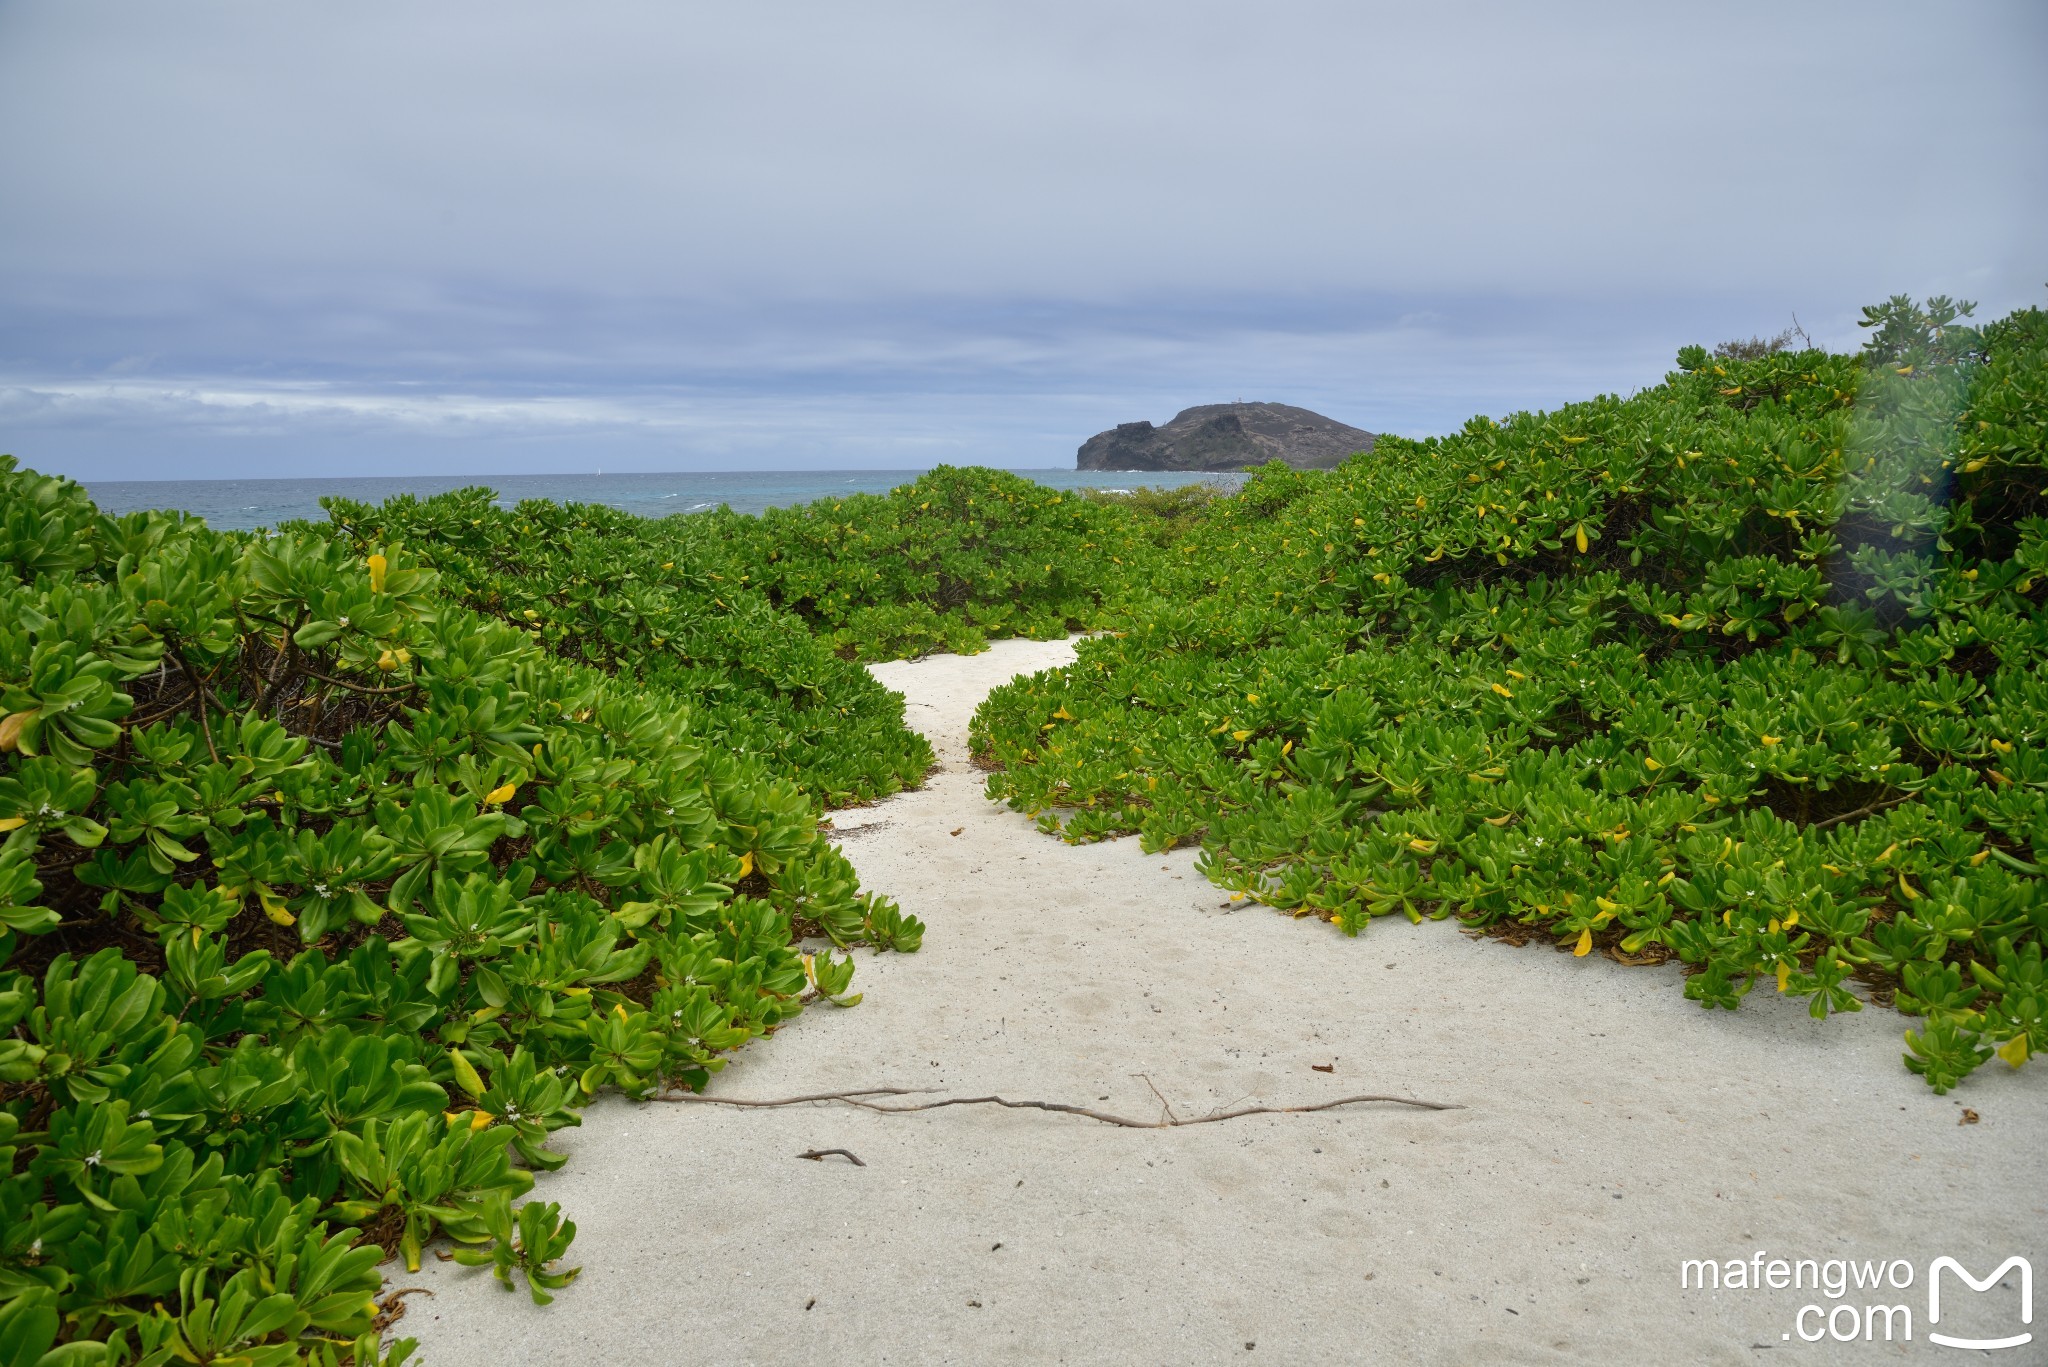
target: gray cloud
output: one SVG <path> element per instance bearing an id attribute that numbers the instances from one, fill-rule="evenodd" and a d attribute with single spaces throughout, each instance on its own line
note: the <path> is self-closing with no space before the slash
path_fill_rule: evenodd
<path id="1" fill-rule="evenodd" d="M 350 472 L 559 468 L 715 468 L 720 461 L 905 466 L 936 458 L 1055 464 L 1100 425 L 1253 390 L 1380 430 L 1443 430 L 1474 410 L 1500 412 L 1654 381 L 1678 344 L 1804 320 L 1824 341 L 1851 343 L 1855 306 L 1898 290 L 1963 293 L 1998 309 L 2034 299 L 2047 273 L 2035 232 L 2048 202 L 2048 12 L 2032 4 L 1639 6 L 807 5 L 117 5 L 0 6 L 0 444 L 41 465 L 95 475 L 244 473 L 286 455 L 371 462 Z"/>

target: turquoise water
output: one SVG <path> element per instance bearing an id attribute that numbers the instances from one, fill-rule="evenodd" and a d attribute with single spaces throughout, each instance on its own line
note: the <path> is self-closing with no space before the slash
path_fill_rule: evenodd
<path id="1" fill-rule="evenodd" d="M 103 512 L 120 513 L 149 509 L 175 509 L 199 515 L 217 529 L 269 527 L 291 519 L 325 520 L 318 501 L 325 494 L 374 503 L 405 493 L 423 496 L 480 485 L 494 489 L 506 505 L 529 499 L 606 504 L 641 516 L 658 517 L 703 510 L 725 504 L 746 514 L 854 492 L 881 493 L 917 478 L 922 470 L 879 470 L 550 475 L 453 476 L 167 481 L 92 481 L 86 486 Z M 1242 475 L 1183 472 L 1116 472 L 1032 469 L 1013 472 L 1054 489 L 1172 487 L 1205 481 L 1235 489 Z"/>

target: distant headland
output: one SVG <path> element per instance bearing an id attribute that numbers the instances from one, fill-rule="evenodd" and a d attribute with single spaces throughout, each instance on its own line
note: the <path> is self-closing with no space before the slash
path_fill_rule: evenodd
<path id="1" fill-rule="evenodd" d="M 1229 471 L 1278 459 L 1297 469 L 1332 469 L 1352 453 L 1372 449 L 1376 435 L 1335 421 L 1308 410 L 1283 404 L 1235 402 L 1187 408 L 1162 427 L 1143 421 L 1121 424 L 1090 438 L 1078 448 L 1077 470 Z"/>

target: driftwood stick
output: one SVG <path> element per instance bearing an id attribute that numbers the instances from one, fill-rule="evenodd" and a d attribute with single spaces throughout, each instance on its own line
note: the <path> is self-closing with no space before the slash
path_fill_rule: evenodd
<path id="1" fill-rule="evenodd" d="M 692 1093 L 666 1093 L 650 1099 L 663 1102 L 711 1104 L 741 1107 L 781 1107 L 813 1102 L 844 1100 L 877 1095 L 907 1095 L 931 1092 L 930 1088 L 871 1088 L 851 1091 L 823 1093 L 771 1100 L 752 1100 L 735 1098 L 706 1096 Z"/>
<path id="2" fill-rule="evenodd" d="M 1161 1103 L 1165 1118 L 1170 1121 L 1178 1120 L 1169 1102 L 1147 1074 L 1140 1073 L 1136 1075 L 1146 1082 L 1147 1086 Z"/>
<path id="3" fill-rule="evenodd" d="M 833 1100 L 880 1113 L 908 1113 L 968 1105 L 993 1105 L 1009 1109 L 1030 1109 L 1081 1116 L 1120 1127 L 1138 1129 L 1161 1129 L 1217 1122 L 1256 1115 L 1318 1112 L 1355 1104 L 1386 1103 L 1434 1111 L 1464 1110 L 1464 1105 L 1382 1094 L 1361 1094 L 1313 1104 L 1289 1106 L 1250 1106 L 1215 1112 L 1204 1116 L 1153 1121 L 1137 1120 L 1081 1106 L 1041 1100 L 1013 1100 L 994 1095 L 944 1099 L 898 1105 L 882 1105 L 863 1099 L 874 1096 L 911 1094 L 934 1089 L 875 1088 L 844 1092 L 815 1094 L 774 1100 L 747 1100 L 689 1094 L 666 1094 L 653 1099 L 663 1101 L 768 1108 Z"/>
<path id="4" fill-rule="evenodd" d="M 843 1156 L 854 1166 L 868 1166 L 850 1150 L 842 1148 L 811 1149 L 797 1155 L 796 1158 L 822 1162 L 825 1157 L 834 1155 Z"/>

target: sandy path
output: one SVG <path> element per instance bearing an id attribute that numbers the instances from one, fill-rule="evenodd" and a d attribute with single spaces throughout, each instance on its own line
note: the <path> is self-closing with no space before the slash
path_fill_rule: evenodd
<path id="1" fill-rule="evenodd" d="M 1072 1117 L 979 1108 L 891 1118 L 830 1106 L 761 1111 L 601 1102 L 559 1140 L 573 1162 L 539 1187 L 577 1219 L 583 1278 L 540 1312 L 474 1271 L 430 1264 L 402 1331 L 420 1336 L 428 1364 L 712 1363 L 1703 1362 L 1963 1360 L 1925 1342 L 1925 1266 L 1945 1253 L 1984 1273 L 2015 1252 L 2048 1275 L 2048 1086 L 1994 1062 L 1951 1098 L 1936 1098 L 1899 1066 L 1901 1018 L 1875 1009 L 1820 1025 L 1761 989 L 1740 1014 L 1706 1013 L 1680 999 L 1676 972 L 1474 942 L 1447 924 L 1380 921 L 1358 940 L 1260 908 L 1236 909 L 1192 871 L 1192 852 L 1145 857 L 1132 841 L 1069 849 L 984 799 L 963 747 L 971 710 L 994 683 L 1071 658 L 1067 645 L 1008 641 L 982 655 L 879 666 L 944 764 L 924 790 L 837 818 L 866 885 L 890 892 L 931 927 L 917 956 L 862 956 L 857 1009 L 817 1008 L 714 1079 L 713 1092 L 760 1098 L 871 1084 L 1064 1100 L 1142 1116 L 1158 1112 L 1141 1072 L 1188 1114 L 1249 1096 L 1280 1104 L 1384 1090 L 1467 1104 L 1444 1114 L 1371 1107 L 1160 1131 L 1123 1131 Z M 1914 1287 L 1844 1301 L 1905 1303 L 1915 1316 L 1912 1346 L 1805 1344 L 1787 1336 L 1812 1290 L 1679 1291 L 1679 1259 L 1748 1257 L 1910 1259 Z M 2014 1332 L 2014 1292 L 1971 1296 L 1951 1282 L 1942 1330 Z M 797 1161 L 814 1147 L 851 1148 L 868 1166 Z M 2032 1346 L 1993 1360 L 2048 1362 L 2046 1316 Z"/>

